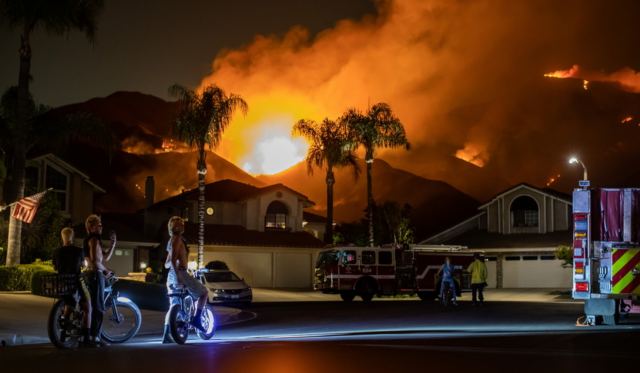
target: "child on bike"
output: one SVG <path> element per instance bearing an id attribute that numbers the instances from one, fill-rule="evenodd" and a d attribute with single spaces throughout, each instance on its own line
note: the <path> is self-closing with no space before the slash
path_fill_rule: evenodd
<path id="1" fill-rule="evenodd" d="M 440 268 L 436 276 L 441 276 L 440 295 L 440 299 L 443 300 L 445 295 L 445 286 L 448 285 L 451 292 L 452 296 L 451 300 L 453 305 L 457 305 L 456 298 L 456 287 L 453 275 L 454 266 L 451 263 L 449 256 L 445 257 L 445 262 Z"/>

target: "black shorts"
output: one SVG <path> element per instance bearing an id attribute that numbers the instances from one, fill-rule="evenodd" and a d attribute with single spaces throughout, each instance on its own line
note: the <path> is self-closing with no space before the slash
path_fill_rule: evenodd
<path id="1" fill-rule="evenodd" d="M 75 307 L 77 298 L 80 302 L 84 302 L 90 299 L 89 290 L 87 284 L 87 282 L 83 276 L 84 275 L 79 275 L 79 276 L 75 293 L 62 296 L 62 301 L 63 299 L 65 305 L 72 307 Z"/>

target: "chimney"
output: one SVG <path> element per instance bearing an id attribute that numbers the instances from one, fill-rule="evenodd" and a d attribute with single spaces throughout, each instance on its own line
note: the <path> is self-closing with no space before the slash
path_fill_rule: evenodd
<path id="1" fill-rule="evenodd" d="M 146 207 L 150 207 L 154 203 L 155 185 L 154 177 L 152 176 L 147 176 L 145 183 L 145 195 Z"/>

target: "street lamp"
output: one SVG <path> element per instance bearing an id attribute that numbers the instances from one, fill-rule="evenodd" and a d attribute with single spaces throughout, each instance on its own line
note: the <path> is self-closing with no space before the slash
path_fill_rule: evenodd
<path id="1" fill-rule="evenodd" d="M 588 176 L 587 169 L 584 163 L 580 160 L 574 156 L 569 159 L 569 163 L 572 164 L 578 164 L 578 163 L 582 166 L 583 170 L 583 180 L 588 180 Z"/>

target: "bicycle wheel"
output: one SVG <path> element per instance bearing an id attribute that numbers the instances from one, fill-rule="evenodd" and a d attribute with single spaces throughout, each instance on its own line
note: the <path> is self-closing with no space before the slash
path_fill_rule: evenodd
<path id="1" fill-rule="evenodd" d="M 204 340 L 210 339 L 215 333 L 216 326 L 215 317 L 212 309 L 213 308 L 206 304 L 202 312 L 201 319 L 201 324 L 205 330 L 203 331 L 197 329 L 197 333 L 200 338 Z"/>
<path id="2" fill-rule="evenodd" d="M 69 331 L 62 326 L 64 307 L 64 300 L 58 300 L 51 309 L 48 320 L 47 328 L 48 336 L 53 345 L 59 348 L 73 348 L 77 346 L 78 342 L 78 336 L 70 335 Z"/>
<path id="3" fill-rule="evenodd" d="M 125 342 L 134 337 L 140 329 L 141 323 L 141 314 L 139 309 L 135 303 L 128 299 L 120 297 L 116 301 L 112 301 L 108 303 L 104 316 L 101 334 L 101 337 L 108 342 L 116 344 Z"/>
<path id="4" fill-rule="evenodd" d="M 170 329 L 171 335 L 174 341 L 179 344 L 184 344 L 188 338 L 190 326 L 189 323 L 190 319 L 189 314 L 183 311 L 181 305 L 172 305 L 169 316 Z"/>

